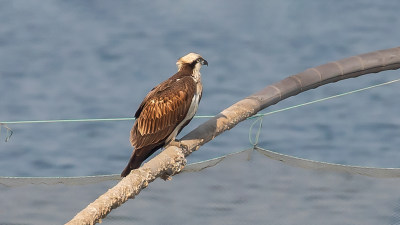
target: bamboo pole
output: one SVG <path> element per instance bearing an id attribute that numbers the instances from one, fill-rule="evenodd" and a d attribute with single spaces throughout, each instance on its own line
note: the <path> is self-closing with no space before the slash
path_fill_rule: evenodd
<path id="1" fill-rule="evenodd" d="M 186 164 L 186 157 L 201 146 L 213 139 L 221 133 L 232 128 L 245 119 L 255 114 L 259 111 L 282 100 L 308 90 L 330 83 L 345 79 L 352 78 L 371 73 L 376 73 L 387 70 L 394 70 L 400 68 L 400 47 L 388 49 L 355 56 L 315 67 L 309 69 L 266 87 L 260 91 L 241 100 L 199 126 L 181 139 L 182 143 L 189 147 L 186 149 L 182 149 L 172 146 L 168 147 L 158 155 L 141 167 L 133 171 L 116 185 L 76 215 L 67 225 L 78 224 L 94 224 L 101 221 L 113 209 L 118 207 L 129 199 L 134 197 L 139 194 L 141 190 L 147 187 L 149 183 L 160 177 L 164 179 L 168 179 L 175 174 L 179 173 Z"/>

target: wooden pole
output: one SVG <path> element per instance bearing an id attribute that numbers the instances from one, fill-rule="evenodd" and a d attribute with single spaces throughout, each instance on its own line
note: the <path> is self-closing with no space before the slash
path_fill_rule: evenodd
<path id="1" fill-rule="evenodd" d="M 387 70 L 394 70 L 400 68 L 400 47 L 355 56 L 308 69 L 303 72 L 289 77 L 281 81 L 266 87 L 260 91 L 247 97 L 224 110 L 214 117 L 205 122 L 181 139 L 182 143 L 189 147 L 186 149 L 182 149 L 172 146 L 168 147 L 158 155 L 141 167 L 133 171 L 116 185 L 76 215 L 67 225 L 78 224 L 94 224 L 101 221 L 113 209 L 118 207 L 129 199 L 134 197 L 139 194 L 141 190 L 147 187 L 149 183 L 160 177 L 164 179 L 168 179 L 175 174 L 179 173 L 186 164 L 185 157 L 223 132 L 232 128 L 245 119 L 255 114 L 259 111 L 282 100 L 308 90 L 330 83 L 345 79 L 352 78 L 371 73 L 375 73 Z"/>

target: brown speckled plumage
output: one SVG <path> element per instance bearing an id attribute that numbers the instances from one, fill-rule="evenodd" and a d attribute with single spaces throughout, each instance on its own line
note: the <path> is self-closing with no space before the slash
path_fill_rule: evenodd
<path id="1" fill-rule="evenodd" d="M 179 59 L 177 63 L 179 69 L 177 73 L 157 86 L 152 89 L 143 100 L 135 114 L 136 119 L 130 134 L 130 141 L 134 149 L 133 153 L 127 166 L 120 176 L 125 177 L 130 171 L 139 167 L 143 161 L 153 154 L 158 149 L 166 145 L 171 141 L 175 140 L 175 136 L 189 123 L 193 116 L 201 99 L 202 89 L 199 70 L 202 64 L 209 64 L 199 55 L 194 53 L 191 53 Z M 186 118 L 190 110 L 194 111 L 190 118 Z M 189 107 L 195 107 L 192 109 Z"/>

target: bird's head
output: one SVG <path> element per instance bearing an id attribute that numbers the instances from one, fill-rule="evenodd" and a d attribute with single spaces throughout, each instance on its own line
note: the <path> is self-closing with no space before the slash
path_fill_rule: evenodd
<path id="1" fill-rule="evenodd" d="M 191 67 L 189 68 L 194 69 L 199 70 L 203 64 L 208 66 L 208 62 L 200 55 L 196 53 L 190 53 L 186 55 L 177 60 L 178 71 L 185 67 Z"/>

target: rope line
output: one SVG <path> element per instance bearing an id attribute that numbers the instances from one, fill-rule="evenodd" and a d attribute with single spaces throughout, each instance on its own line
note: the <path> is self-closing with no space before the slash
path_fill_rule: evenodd
<path id="1" fill-rule="evenodd" d="M 359 92 L 378 87 L 394 83 L 400 81 L 400 79 L 396 79 L 394 80 L 362 88 L 351 91 L 336 95 L 316 100 L 304 103 L 289 107 L 269 112 L 261 114 L 257 114 L 248 118 L 249 119 L 272 114 L 279 112 L 288 110 L 320 102 L 339 97 Z M 135 120 L 135 117 L 127 117 L 125 118 L 110 118 L 88 119 L 70 119 L 48 120 L 38 120 L 16 121 L 0 121 L 0 124 L 18 124 L 41 123 L 47 123 L 70 122 L 85 122 L 118 121 Z M 198 116 L 194 116 L 194 118 L 211 118 L 216 115 L 200 115 Z"/>
<path id="2" fill-rule="evenodd" d="M 331 163 L 312 160 L 296 157 L 279 153 L 269 150 L 258 147 L 254 148 L 260 153 L 274 160 L 276 160 L 288 165 L 301 168 L 313 170 L 335 172 L 339 172 L 352 174 L 372 177 L 377 178 L 400 178 L 400 168 L 391 168 L 369 167 L 347 165 Z"/>
<path id="3" fill-rule="evenodd" d="M 45 123 L 53 123 L 76 122 L 95 122 L 118 121 L 122 121 L 135 120 L 135 117 L 128 117 L 124 118 L 109 118 L 87 119 L 69 119 L 47 120 L 37 120 L 15 121 L 0 121 L 0 135 L 2 126 L 7 129 L 6 143 L 8 141 L 13 133 L 12 129 L 8 128 L 7 124 L 22 124 Z M 247 118 L 248 119 L 252 119 L 262 117 L 276 113 L 285 111 L 316 103 L 352 94 L 363 91 L 382 86 L 394 83 L 400 81 L 400 79 L 396 79 L 394 80 L 362 88 L 340 94 L 308 102 L 288 107 L 265 113 L 259 113 Z M 194 118 L 211 118 L 215 116 L 210 115 L 201 115 L 199 116 L 194 116 Z M 253 143 L 250 137 L 249 137 L 250 143 Z M 258 141 L 258 135 L 257 137 L 257 143 Z"/>
<path id="4" fill-rule="evenodd" d="M 132 118 L 128 117 L 126 118 L 107 118 L 89 119 L 68 119 L 50 120 L 36 120 L 18 121 L 14 121 L 0 122 L 0 124 L 23 124 L 42 123 L 51 123 L 70 122 L 89 122 L 116 121 L 120 121 L 135 120 L 135 118 L 133 116 Z"/>
<path id="5" fill-rule="evenodd" d="M 13 133 L 13 132 L 7 125 L 0 123 L 0 133 L 1 135 L 1 130 L 3 126 L 7 131 L 6 135 L 5 142 L 8 142 L 11 137 Z"/>
<path id="6" fill-rule="evenodd" d="M 255 150 L 262 155 L 274 160 L 279 161 L 285 164 L 295 167 L 312 170 L 344 173 L 379 178 L 400 178 L 400 168 L 390 168 L 368 167 L 348 165 L 338 164 L 312 160 L 296 157 L 279 153 L 256 146 L 255 147 L 203 161 L 189 164 L 180 173 L 191 172 L 198 172 L 204 169 L 212 167 L 227 159 L 239 156 L 243 153 L 243 158 L 248 161 L 248 156 Z M 26 185 L 39 185 L 43 184 L 48 185 L 55 185 L 59 184 L 68 185 L 85 185 L 102 182 L 116 180 L 120 180 L 121 178 L 119 174 L 113 174 L 109 175 L 86 176 L 68 177 L 0 177 L 0 185 L 3 185 L 11 187 Z"/>
<path id="7" fill-rule="evenodd" d="M 249 140 L 250 144 L 254 146 L 254 147 L 257 146 L 257 145 L 259 141 L 259 138 L 262 128 L 263 117 L 264 119 L 263 115 L 262 117 L 258 117 L 251 125 L 249 129 Z M 254 141 L 252 137 L 253 129 L 253 128 L 257 123 L 259 124 L 258 127 L 257 133 L 255 135 Z"/>
<path id="8" fill-rule="evenodd" d="M 341 97 L 347 95 L 353 94 L 359 92 L 368 90 L 374 88 L 390 84 L 400 81 L 400 79 L 396 79 L 391 81 L 390 81 L 374 85 L 363 88 L 358 89 L 340 94 L 312 101 L 296 105 L 281 109 L 265 113 L 259 114 L 257 114 L 248 118 L 248 119 L 252 118 L 261 117 L 284 111 L 285 111 L 296 108 L 312 104 L 328 100 L 335 98 Z"/>

